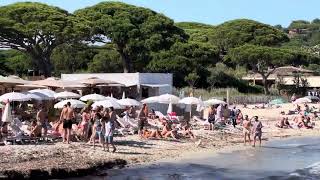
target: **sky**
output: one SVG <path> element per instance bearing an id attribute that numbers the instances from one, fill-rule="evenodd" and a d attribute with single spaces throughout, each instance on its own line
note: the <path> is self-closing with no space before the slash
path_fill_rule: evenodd
<path id="1" fill-rule="evenodd" d="M 145 7 L 164 14 L 177 22 L 182 22 L 186 21 L 193 22 L 199 22 L 213 25 L 217 25 L 229 20 L 241 18 L 246 18 L 256 20 L 265 23 L 273 25 L 281 24 L 282 26 L 287 27 L 292 20 L 308 20 L 310 21 L 316 18 L 320 18 L 319 8 L 320 6 L 320 0 L 118 0 L 126 3 Z M 33 1 L 41 2 L 60 7 L 69 11 L 72 12 L 78 9 L 93 5 L 103 1 L 104 0 L 28 0 Z M 1 6 L 16 2 L 20 0 L 0 0 L 0 6 Z"/>

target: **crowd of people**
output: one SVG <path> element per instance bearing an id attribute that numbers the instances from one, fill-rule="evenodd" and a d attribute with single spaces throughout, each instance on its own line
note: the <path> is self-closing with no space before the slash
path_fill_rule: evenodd
<path id="1" fill-rule="evenodd" d="M 115 133 L 119 133 L 119 129 L 124 128 L 133 130 L 132 132 L 138 134 L 140 138 L 145 139 L 155 138 L 154 139 L 170 138 L 174 139 L 185 138 L 196 139 L 193 131 L 194 127 L 189 118 L 182 120 L 177 118 L 174 112 L 167 115 L 161 115 L 153 109 L 149 110 L 148 106 L 144 103 L 139 110 L 132 106 L 126 107 L 124 111 L 114 109 L 113 107 L 105 108 L 101 106 L 92 107 L 89 105 L 81 110 L 72 108 L 69 101 L 59 113 L 58 121 L 49 123 L 48 120 L 48 108 L 40 104 L 37 108 L 36 118 L 30 122 L 28 129 L 28 133 L 30 137 L 38 138 L 47 136 L 49 132 L 58 136 L 62 135 L 62 142 L 68 144 L 74 140 L 86 142 L 95 148 L 98 144 L 105 150 L 109 151 L 109 145 L 114 153 L 117 149 L 113 141 Z M 228 106 L 226 102 L 222 104 L 216 105 L 208 107 L 207 121 L 209 124 L 209 130 L 213 130 L 220 127 L 224 127 L 228 124 L 232 127 L 237 128 L 242 127 L 244 145 L 252 142 L 255 147 L 257 139 L 261 143 L 262 130 L 263 126 L 257 115 L 251 118 L 247 115 L 243 115 L 242 111 L 235 106 Z M 288 116 L 281 116 L 275 126 L 279 128 L 302 128 L 311 129 L 315 126 L 315 122 L 319 117 L 308 104 L 304 104 L 303 108 L 297 104 L 295 111 L 296 115 L 290 121 Z M 1 122 L 0 135 L 5 135 L 8 131 L 9 122 Z M 11 130 L 15 127 L 11 125 Z M 19 132 L 19 128 L 16 128 L 17 132 Z"/>
<path id="2" fill-rule="evenodd" d="M 289 120 L 289 118 L 285 116 L 280 117 L 278 122 L 276 123 L 276 127 L 281 128 L 292 128 L 290 129 L 296 128 L 301 129 L 299 128 L 313 129 L 317 120 L 319 120 L 319 115 L 318 117 L 317 111 L 314 110 L 314 108 L 310 108 L 308 104 L 304 104 L 304 106 L 302 109 L 300 105 L 297 105 L 295 109 L 296 110 L 290 111 L 290 114 L 295 114 L 292 119 L 293 120 Z"/>
<path id="3" fill-rule="evenodd" d="M 253 137 L 253 145 L 255 148 L 257 138 L 261 147 L 262 129 L 263 127 L 261 121 L 260 122 L 258 116 L 253 116 L 250 120 L 247 114 L 244 116 L 241 110 L 236 108 L 236 105 L 232 108 L 228 108 L 228 104 L 219 104 L 221 105 L 211 106 L 209 107 L 208 116 L 208 121 L 210 124 L 210 130 L 213 130 L 213 127 L 218 126 L 229 124 L 231 124 L 235 129 L 237 125 L 238 125 L 242 126 L 243 130 L 243 131 L 244 142 L 245 146 L 248 140 L 251 145 L 251 134 Z"/>

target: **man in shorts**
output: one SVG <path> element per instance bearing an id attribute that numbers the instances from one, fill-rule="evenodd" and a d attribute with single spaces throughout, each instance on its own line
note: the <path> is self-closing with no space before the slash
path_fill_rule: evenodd
<path id="1" fill-rule="evenodd" d="M 254 117 L 253 130 L 254 142 L 253 147 L 255 147 L 256 139 L 257 137 L 259 140 L 260 147 L 261 145 L 262 129 L 262 127 L 263 127 L 261 122 L 258 120 L 258 116 L 254 116 L 253 119 Z"/>
<path id="2" fill-rule="evenodd" d="M 39 106 L 39 111 L 37 113 L 37 118 L 36 116 L 37 122 L 41 127 L 42 128 L 43 136 L 46 136 L 47 134 L 47 129 L 48 131 L 47 124 L 47 114 L 44 109 L 42 105 Z"/>
<path id="3" fill-rule="evenodd" d="M 243 129 L 244 141 L 244 145 L 246 145 L 247 138 L 247 136 L 250 144 L 251 144 L 250 134 L 251 128 L 251 124 L 250 120 L 249 120 L 247 115 L 246 115 L 243 121 Z"/>
<path id="4" fill-rule="evenodd" d="M 63 136 L 63 143 L 67 142 L 69 145 L 70 141 L 72 125 L 72 121 L 75 117 L 74 111 L 72 107 L 70 102 L 67 102 L 67 107 L 64 108 L 61 113 L 60 117 L 60 121 L 64 122 L 63 123 L 63 127 L 64 131 Z"/>

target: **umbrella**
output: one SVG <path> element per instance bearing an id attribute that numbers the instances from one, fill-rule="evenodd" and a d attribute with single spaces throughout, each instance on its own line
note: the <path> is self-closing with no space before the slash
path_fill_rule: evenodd
<path id="1" fill-rule="evenodd" d="M 311 103 L 312 102 L 311 99 L 305 98 L 300 98 L 296 100 L 292 103 L 295 104 Z"/>
<path id="2" fill-rule="evenodd" d="M 126 98 L 124 99 L 122 99 L 117 101 L 120 105 L 125 106 L 139 106 L 142 104 L 140 102 L 134 99 Z"/>
<path id="3" fill-rule="evenodd" d="M 204 104 L 209 105 L 216 105 L 221 104 L 225 104 L 227 103 L 221 100 L 215 99 L 210 99 L 206 101 L 205 100 Z"/>
<path id="4" fill-rule="evenodd" d="M 123 91 L 122 99 L 125 99 L 125 91 Z"/>
<path id="5" fill-rule="evenodd" d="M 275 105 L 279 104 L 283 104 L 287 102 L 283 99 L 281 98 L 277 98 L 279 99 L 275 99 L 269 102 L 269 104 Z"/>
<path id="6" fill-rule="evenodd" d="M 55 99 L 55 94 L 57 93 L 53 91 L 48 89 L 37 89 L 28 91 L 28 92 L 35 94 L 39 96 L 41 96 L 46 99 L 43 100 L 50 100 Z"/>
<path id="7" fill-rule="evenodd" d="M 90 78 L 85 79 L 79 82 L 81 82 L 81 83 L 86 85 L 89 86 L 94 86 L 102 84 L 120 84 L 114 81 L 106 80 L 104 80 L 96 77 L 92 77 Z"/>
<path id="8" fill-rule="evenodd" d="M 79 94 L 71 92 L 65 91 L 64 92 L 56 93 L 54 97 L 57 99 L 61 99 L 76 98 L 80 98 L 81 96 Z"/>
<path id="9" fill-rule="evenodd" d="M 320 98 L 316 96 L 307 96 L 303 98 L 307 98 L 313 101 L 320 101 Z"/>
<path id="10" fill-rule="evenodd" d="M 159 96 L 158 97 L 158 101 L 159 103 L 168 104 L 172 103 L 173 104 L 178 104 L 180 99 L 178 99 L 180 98 L 176 96 L 171 94 L 164 94 Z"/>
<path id="11" fill-rule="evenodd" d="M 86 87 L 80 83 L 77 83 L 73 81 L 68 81 L 62 80 L 55 78 L 51 78 L 53 77 L 42 80 L 37 81 L 33 81 L 32 84 L 37 85 L 45 86 L 50 87 L 64 88 L 71 87 Z"/>
<path id="12" fill-rule="evenodd" d="M 158 103 L 159 101 L 159 97 L 157 96 L 152 96 L 154 97 L 150 97 L 145 99 L 140 102 L 144 103 Z"/>
<path id="13" fill-rule="evenodd" d="M 0 84 L 5 85 L 3 86 L 8 86 L 12 87 L 18 85 L 28 84 L 29 82 L 30 81 L 26 81 L 16 76 L 7 76 L 9 77 L 0 76 Z"/>
<path id="14" fill-rule="evenodd" d="M 108 96 L 107 95 L 106 100 L 112 100 L 117 102 L 119 100 L 115 98 L 111 96 L 112 97 Z"/>
<path id="15" fill-rule="evenodd" d="M 113 107 L 115 109 L 122 109 L 122 107 L 118 102 L 111 99 L 106 99 L 108 100 L 98 101 L 92 104 L 92 107 L 101 106 L 105 107 L 106 108 Z"/>
<path id="16" fill-rule="evenodd" d="M 5 106 L 4 112 L 2 114 L 2 122 L 12 122 L 13 118 L 12 117 L 10 105 L 10 103 L 7 103 Z"/>
<path id="17" fill-rule="evenodd" d="M 28 101 L 32 99 L 27 95 L 20 93 L 14 92 L 10 92 L 12 93 L 7 93 L 2 95 L 1 97 L 0 95 L 0 101 L 4 101 L 9 100 L 10 102 L 15 101 Z"/>
<path id="18" fill-rule="evenodd" d="M 98 94 L 88 94 L 90 95 L 86 95 L 80 98 L 81 101 L 89 101 L 90 100 L 95 101 L 99 101 L 106 100 L 106 97 Z"/>
<path id="19" fill-rule="evenodd" d="M 83 102 L 78 100 L 70 99 L 69 100 L 65 100 L 55 104 L 54 107 L 54 108 L 59 109 L 63 108 L 63 106 L 67 104 L 69 102 L 71 103 L 71 107 L 74 108 L 82 108 L 86 107 L 86 104 Z"/>
<path id="20" fill-rule="evenodd" d="M 192 105 L 193 104 L 202 104 L 203 103 L 199 98 L 191 97 L 187 97 L 182 99 L 179 101 L 179 103 L 184 104 Z"/>
<path id="21" fill-rule="evenodd" d="M 46 99 L 42 97 L 42 96 L 28 92 L 22 92 L 22 94 L 24 94 L 30 97 L 30 99 L 40 101 L 44 100 Z"/>
<path id="22" fill-rule="evenodd" d="M 203 101 L 199 99 L 201 98 L 199 98 L 191 97 L 187 97 L 182 99 L 179 101 L 179 103 L 184 104 L 190 105 L 190 119 L 192 118 L 192 114 L 191 105 L 195 104 L 199 105 L 197 104 L 203 104 Z"/>

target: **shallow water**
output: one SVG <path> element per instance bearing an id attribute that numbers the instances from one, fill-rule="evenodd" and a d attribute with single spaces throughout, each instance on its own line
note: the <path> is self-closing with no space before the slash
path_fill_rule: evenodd
<path id="1" fill-rule="evenodd" d="M 215 179 L 234 179 L 241 180 L 252 179 L 285 180 L 308 179 L 313 180 L 320 179 L 320 138 L 296 138 L 294 139 L 289 139 L 269 142 L 260 148 L 251 148 L 245 151 L 237 151 L 230 153 L 222 153 L 216 156 L 212 155 L 205 155 L 201 154 L 179 161 L 173 163 L 165 162 L 155 165 L 117 170 L 111 170 L 107 171 L 108 175 L 107 177 L 86 177 L 86 179 L 139 180 L 185 180 L 194 179 L 198 180 Z"/>

